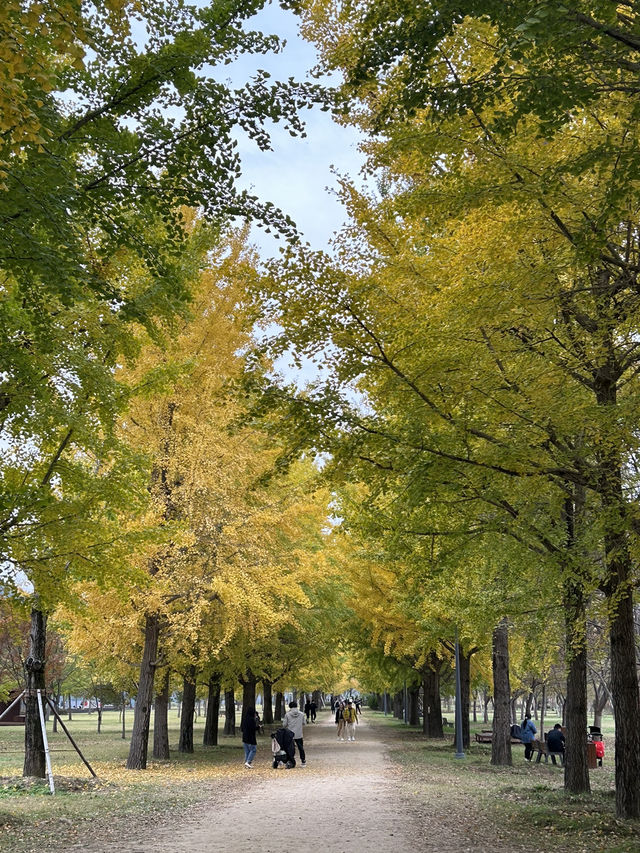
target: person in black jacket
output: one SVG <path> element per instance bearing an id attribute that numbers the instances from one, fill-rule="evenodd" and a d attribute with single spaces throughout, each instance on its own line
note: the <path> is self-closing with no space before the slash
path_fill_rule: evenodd
<path id="1" fill-rule="evenodd" d="M 555 756 L 553 753 L 560 753 L 562 764 L 564 761 L 565 737 L 560 724 L 556 724 L 552 730 L 548 732 L 547 739 L 547 746 L 548 752 L 551 756 L 552 762 L 555 766 L 556 763 Z"/>
<path id="2" fill-rule="evenodd" d="M 243 743 L 245 754 L 245 767 L 252 770 L 252 763 L 257 751 L 256 728 L 256 713 L 254 707 L 248 707 L 243 714 L 241 726 Z"/>

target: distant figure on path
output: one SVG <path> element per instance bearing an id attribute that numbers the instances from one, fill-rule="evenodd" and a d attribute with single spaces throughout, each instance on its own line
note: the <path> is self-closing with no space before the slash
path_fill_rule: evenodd
<path id="1" fill-rule="evenodd" d="M 355 742 L 355 727 L 357 720 L 357 713 L 353 701 L 349 700 L 347 707 L 343 710 L 343 715 L 346 725 L 347 741 Z"/>
<path id="2" fill-rule="evenodd" d="M 311 710 L 311 704 L 309 700 L 308 699 L 305 703 L 304 707 L 304 711 L 306 718 L 306 722 L 309 723 Z"/>
<path id="3" fill-rule="evenodd" d="M 316 720 L 317 706 L 316 702 L 312 700 L 309 704 L 310 710 L 311 722 L 315 722 Z"/>
<path id="4" fill-rule="evenodd" d="M 526 761 L 531 761 L 533 752 L 533 741 L 537 732 L 536 726 L 531 720 L 531 715 L 526 713 L 524 721 L 522 721 L 520 738 L 525 746 L 525 752 L 524 756 Z"/>
<path id="5" fill-rule="evenodd" d="M 244 713 L 241 725 L 242 734 L 242 738 L 245 754 L 245 767 L 252 770 L 252 763 L 257 751 L 256 728 L 257 727 L 256 712 L 253 707 L 248 707 Z"/>
<path id="6" fill-rule="evenodd" d="M 303 727 L 305 723 L 305 716 L 298 710 L 297 702 L 294 700 L 289 703 L 289 710 L 285 715 L 283 722 L 283 728 L 290 730 L 293 734 L 300 758 L 302 767 L 306 767 L 306 757 L 303 742 Z"/>
<path id="7" fill-rule="evenodd" d="M 556 765 L 556 757 L 551 753 L 562 753 L 562 763 L 564 759 L 565 738 L 560 724 L 555 724 L 554 728 L 548 732 L 547 739 L 547 743 L 548 753 L 551 754 L 552 763 Z"/>
<path id="8" fill-rule="evenodd" d="M 343 715 L 344 705 L 343 701 L 337 701 L 335 708 L 335 721 L 338 727 L 337 732 L 337 741 L 344 741 L 345 720 Z"/>

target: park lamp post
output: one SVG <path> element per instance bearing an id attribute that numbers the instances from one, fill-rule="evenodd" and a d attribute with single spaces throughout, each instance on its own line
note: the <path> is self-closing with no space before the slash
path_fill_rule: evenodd
<path id="1" fill-rule="evenodd" d="M 463 749 L 462 718 L 461 684 L 459 660 L 460 656 L 459 645 L 457 628 L 456 627 L 455 638 L 455 680 L 456 688 L 455 707 L 456 729 L 456 749 L 455 758 L 461 759 L 466 757 Z"/>

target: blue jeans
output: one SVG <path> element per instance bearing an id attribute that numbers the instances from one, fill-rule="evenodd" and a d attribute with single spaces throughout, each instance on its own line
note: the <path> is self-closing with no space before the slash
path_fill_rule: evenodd
<path id="1" fill-rule="evenodd" d="M 249 744 L 243 742 L 245 753 L 245 763 L 251 764 L 256 754 L 257 750 L 257 744 Z"/>

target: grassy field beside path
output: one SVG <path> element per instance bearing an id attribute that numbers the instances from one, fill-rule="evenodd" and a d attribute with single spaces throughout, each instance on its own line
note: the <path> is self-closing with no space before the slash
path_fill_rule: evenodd
<path id="1" fill-rule="evenodd" d="M 525 762 L 522 745 L 514 745 L 512 751 L 513 763 L 512 767 L 494 767 L 490 765 L 491 746 L 473 742 L 462 760 L 454 758 L 453 727 L 448 727 L 446 741 L 425 740 L 420 731 L 376 712 L 375 723 L 384 729 L 390 741 L 392 761 L 402 767 L 401 782 L 406 797 L 413 802 L 414 811 L 424 815 L 425 831 L 435 819 L 469 826 L 469 843 L 494 834 L 513 850 L 544 851 L 574 853 L 640 853 L 640 821 L 619 821 L 615 815 L 613 723 L 605 718 L 603 728 L 606 750 L 603 766 L 590 771 L 591 796 L 570 796 L 564 793 L 564 769 L 549 762 Z M 558 720 L 551 718 L 545 722 L 545 732 Z M 472 725 L 472 731 L 491 727 L 480 723 Z"/>

